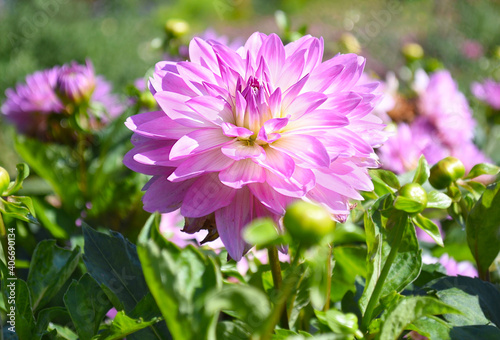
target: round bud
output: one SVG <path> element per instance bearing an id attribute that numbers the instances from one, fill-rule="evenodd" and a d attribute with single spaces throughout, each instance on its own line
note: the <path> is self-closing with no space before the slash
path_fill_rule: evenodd
<path id="1" fill-rule="evenodd" d="M 165 26 L 165 32 L 173 37 L 178 38 L 188 33 L 189 31 L 189 25 L 186 21 L 178 19 L 170 19 L 166 21 Z"/>
<path id="2" fill-rule="evenodd" d="M 343 33 L 340 38 L 339 42 L 341 49 L 347 53 L 354 53 L 358 54 L 361 53 L 361 46 L 359 42 L 355 36 L 349 33 Z"/>
<path id="3" fill-rule="evenodd" d="M 402 49 L 402 53 L 404 56 L 408 61 L 413 61 L 417 60 L 422 59 L 424 55 L 424 51 L 423 49 L 419 44 L 415 43 L 408 43 L 404 45 Z"/>
<path id="4" fill-rule="evenodd" d="M 144 91 L 146 92 L 142 92 L 139 97 L 139 102 L 141 106 L 149 109 L 153 109 L 157 107 L 157 103 L 154 97 L 149 91 Z"/>
<path id="5" fill-rule="evenodd" d="M 10 177 L 7 171 L 2 167 L 0 167 L 0 195 L 5 191 L 6 191 L 10 183 Z"/>
<path id="6" fill-rule="evenodd" d="M 287 208 L 284 218 L 284 224 L 286 229 L 295 240 L 308 245 L 320 243 L 327 235 L 332 235 L 335 229 L 335 224 L 330 213 L 323 207 L 303 201 L 296 201 Z"/>
<path id="7" fill-rule="evenodd" d="M 403 210 L 409 213 L 420 213 L 426 208 L 428 200 L 426 192 L 420 184 L 416 183 L 408 183 L 399 189 L 398 194 L 395 203 L 395 207 L 400 210 Z M 405 198 L 400 200 L 400 197 Z"/>
<path id="8" fill-rule="evenodd" d="M 437 163 L 431 168 L 430 173 L 429 181 L 432 186 L 437 189 L 444 189 L 448 187 L 455 181 L 460 178 L 464 176 L 465 172 L 465 168 L 462 162 L 458 159 L 454 157 L 446 157 Z"/>

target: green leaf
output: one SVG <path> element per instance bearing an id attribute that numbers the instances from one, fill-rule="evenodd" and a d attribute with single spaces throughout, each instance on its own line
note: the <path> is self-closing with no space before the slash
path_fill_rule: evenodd
<path id="1" fill-rule="evenodd" d="M 408 325 L 424 316 L 437 315 L 448 313 L 459 313 L 459 311 L 443 302 L 435 298 L 423 296 L 411 296 L 400 300 L 383 314 L 381 330 L 375 339 L 390 340 L 397 340 L 401 334 Z"/>
<path id="2" fill-rule="evenodd" d="M 418 214 L 412 218 L 412 222 L 413 222 L 415 226 L 417 226 L 426 232 L 439 246 L 444 247 L 442 236 L 441 236 L 439 228 L 436 224 L 429 219 L 425 217 L 420 214 Z"/>
<path id="3" fill-rule="evenodd" d="M 349 313 L 345 314 L 335 309 L 331 309 L 325 312 L 315 310 L 314 312 L 320 323 L 326 325 L 332 332 L 347 335 L 353 335 L 357 333 L 358 329 L 358 320 L 355 314 Z"/>
<path id="4" fill-rule="evenodd" d="M 100 324 L 107 312 L 112 306 L 106 295 L 90 274 L 86 273 L 79 281 L 73 281 L 66 292 L 63 299 L 66 307 L 70 315 L 79 338 L 83 340 L 89 340 L 98 332 Z"/>
<path id="5" fill-rule="evenodd" d="M 488 187 L 479 200 L 472 209 L 469 214 L 466 222 L 467 242 L 476 261 L 480 277 L 485 277 L 489 267 L 500 252 L 500 183 Z"/>
<path id="6" fill-rule="evenodd" d="M 58 293 L 61 288 L 71 275 L 78 264 L 80 257 L 80 248 L 76 247 L 73 251 L 64 249 L 56 246 L 56 240 L 42 240 L 35 248 L 30 266 L 27 282 L 31 292 L 33 310 L 37 310 L 47 304 L 54 295 Z"/>
<path id="7" fill-rule="evenodd" d="M 408 330 L 412 330 L 416 331 L 420 334 L 429 338 L 429 339 L 450 340 L 450 332 L 451 326 L 447 323 L 438 317 L 432 316 L 428 316 L 419 318 L 406 328 Z M 457 340 L 459 339 L 453 338 Z"/>
<path id="8" fill-rule="evenodd" d="M 280 238 L 273 221 L 267 217 L 262 219 L 257 219 L 255 220 L 243 230 L 243 236 L 246 242 L 252 245 L 255 245 L 260 248 L 264 248 L 268 246 L 275 245 Z"/>
<path id="9" fill-rule="evenodd" d="M 331 297 L 333 301 L 340 301 L 345 294 L 349 290 L 355 291 L 355 285 L 356 277 L 359 276 L 366 278 L 367 274 L 367 268 L 366 259 L 367 253 L 366 246 L 360 246 L 346 245 L 344 246 L 337 246 L 333 248 L 333 252 L 335 261 L 335 266 L 333 270 L 331 292 Z"/>
<path id="10" fill-rule="evenodd" d="M 397 227 L 405 227 L 401 244 L 384 283 L 381 290 L 380 299 L 394 291 L 401 292 L 404 288 L 418 277 L 422 266 L 421 253 L 415 231 L 405 213 L 392 208 L 392 198 L 388 195 L 377 200 L 365 216 L 365 225 L 367 248 L 367 267 L 368 271 L 366 283 L 364 291 L 360 299 L 360 307 L 363 313 L 364 313 L 380 275 L 388 257 L 392 247 L 392 241 L 396 234 Z"/>
<path id="11" fill-rule="evenodd" d="M 430 173 L 430 169 L 424 155 L 421 155 L 420 159 L 419 160 L 417 168 L 416 168 L 414 177 L 412 181 L 413 183 L 417 183 L 421 185 L 422 185 L 426 182 L 429 177 Z"/>
<path id="12" fill-rule="evenodd" d="M 500 292 L 495 286 L 488 282 L 483 281 L 477 278 L 472 278 L 460 276 L 456 277 L 446 277 L 435 280 L 426 285 L 425 289 L 436 294 L 438 298 L 448 305 L 452 306 L 461 312 L 461 314 L 445 314 L 444 317 L 452 326 L 465 326 L 493 324 L 500 328 L 500 315 L 499 311 L 500 301 Z"/>
<path id="13" fill-rule="evenodd" d="M 69 324 L 71 323 L 71 319 L 66 309 L 62 307 L 51 307 L 42 310 L 38 313 L 37 318 L 37 324 L 36 326 L 38 335 L 42 335 L 48 332 L 47 329 L 51 322 L 56 320 L 60 323 Z"/>
<path id="14" fill-rule="evenodd" d="M 447 195 L 438 191 L 433 190 L 433 191 L 428 192 L 428 199 L 427 208 L 446 209 L 451 205 L 452 201 L 452 199 Z"/>
<path id="15" fill-rule="evenodd" d="M 16 192 L 22 188 L 23 181 L 28 177 L 30 172 L 29 169 L 28 165 L 25 163 L 16 164 L 17 174 L 15 181 L 10 183 L 10 184 L 7 190 L 0 195 L 1 196 L 9 196 Z"/>
<path id="16" fill-rule="evenodd" d="M 162 319 L 158 318 L 154 318 L 146 321 L 141 318 L 135 319 L 131 318 L 126 315 L 124 311 L 119 311 L 109 326 L 106 327 L 104 331 L 103 331 L 93 338 L 97 340 L 109 340 L 122 339 L 126 336 L 133 333 L 155 324 Z"/>
<path id="17" fill-rule="evenodd" d="M 0 197 L 0 212 L 2 215 L 11 217 L 26 222 L 38 224 L 38 222 L 31 213 L 30 210 L 21 203 L 11 198 L 14 196 L 9 196 L 6 201 Z"/>
<path id="18" fill-rule="evenodd" d="M 217 323 L 216 338 L 218 339 L 247 340 L 251 338 L 251 333 L 246 329 L 246 325 L 242 323 L 242 322 L 238 320 L 232 321 L 222 321 Z"/>
<path id="19" fill-rule="evenodd" d="M 397 177 L 393 172 L 386 170 L 379 169 L 375 169 L 373 170 L 369 170 L 369 173 L 373 181 L 378 181 L 379 183 L 383 183 L 388 186 L 394 189 L 399 189 L 401 186 Z"/>
<path id="20" fill-rule="evenodd" d="M 107 286 L 123 304 L 126 313 L 130 312 L 137 304 L 149 291 L 142 272 L 142 268 L 137 255 L 137 251 L 135 246 L 127 240 L 119 233 L 113 232 L 109 235 L 96 231 L 89 227 L 84 225 L 83 230 L 85 242 L 83 259 L 89 272 L 96 281 L 101 285 Z"/>
<path id="21" fill-rule="evenodd" d="M 69 236 L 76 228 L 74 221 L 74 218 L 72 218 L 66 213 L 61 209 L 56 208 L 51 205 L 43 199 L 35 197 L 33 200 L 35 210 L 37 213 L 37 217 L 40 221 L 42 226 L 50 232 L 54 238 L 61 239 L 65 239 L 69 238 Z"/>
<path id="22" fill-rule="evenodd" d="M 465 178 L 466 179 L 471 179 L 477 177 L 481 175 L 495 175 L 499 173 L 500 171 L 500 167 L 497 166 L 492 164 L 484 163 L 479 163 L 481 164 L 476 164 Z"/>
<path id="23" fill-rule="evenodd" d="M 266 295 L 256 288 L 249 286 L 234 285 L 230 286 L 226 286 L 220 291 L 208 297 L 205 303 L 206 312 L 211 315 L 217 315 L 221 311 L 233 311 L 232 315 L 236 317 L 247 325 L 249 330 L 254 331 L 260 327 L 269 316 L 271 309 L 269 301 Z"/>
<path id="24" fill-rule="evenodd" d="M 181 250 L 158 236 L 157 225 L 153 223 L 147 223 L 139 235 L 138 244 L 138 252 L 143 268 L 147 284 L 164 317 L 172 337 L 176 339 L 188 339 L 203 338 L 214 339 L 217 319 L 218 315 L 207 313 L 204 306 L 205 299 L 211 292 L 219 290 L 222 285 L 222 278 L 212 258 L 206 256 L 197 249 L 190 245 Z"/>
<path id="25" fill-rule="evenodd" d="M 33 315 L 29 289 L 27 283 L 21 279 L 18 279 L 7 282 L 7 288 L 9 292 L 13 284 L 15 288 L 15 298 L 14 302 L 15 306 L 15 329 L 19 340 L 28 340 L 39 339 L 36 333 L 36 327 L 35 320 Z M 9 318 L 8 314 L 6 318 Z"/>

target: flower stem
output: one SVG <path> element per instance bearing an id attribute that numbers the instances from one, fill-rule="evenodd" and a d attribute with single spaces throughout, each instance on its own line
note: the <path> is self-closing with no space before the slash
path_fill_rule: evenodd
<path id="1" fill-rule="evenodd" d="M 7 245 L 8 247 L 7 238 L 7 233 L 3 219 L 1 212 L 0 214 L 0 233 L 1 245 L 3 250 L 3 254 L 5 258 L 5 262 L 7 265 L 8 259 L 8 252 Z"/>
<path id="2" fill-rule="evenodd" d="M 327 265 L 327 276 L 326 297 L 326 302 L 323 311 L 328 311 L 330 307 L 331 289 L 332 269 L 332 255 L 333 251 L 332 246 L 331 244 L 328 244 L 328 249 L 329 247 L 326 267 Z"/>
<path id="3" fill-rule="evenodd" d="M 271 339 L 275 327 L 281 317 L 282 324 L 282 328 L 289 329 L 287 313 L 286 312 L 286 302 L 296 286 L 300 276 L 298 271 L 299 261 L 301 250 L 300 245 L 289 269 L 289 273 L 282 283 L 281 288 L 278 292 L 278 297 L 267 323 L 265 324 L 260 340 L 267 340 Z M 268 248 L 270 264 L 273 258 L 279 263 L 277 255 L 277 250 L 274 246 L 274 250 Z M 273 275 L 273 281 L 275 276 L 273 267 L 276 265 L 271 264 L 271 267 Z M 276 257 L 271 256 L 271 252 L 275 252 Z"/>
<path id="4" fill-rule="evenodd" d="M 283 281 L 282 276 L 277 247 L 273 246 L 268 248 L 268 252 L 269 262 L 271 269 L 275 291 L 279 294 L 283 293 L 282 292 Z M 286 310 L 286 305 L 281 307 L 281 311 L 279 316 L 281 325 L 284 328 L 289 328 L 287 315 Z"/>
<path id="5" fill-rule="evenodd" d="M 398 223 L 393 227 L 397 228 L 396 233 L 392 245 L 391 250 L 386 260 L 381 273 L 377 281 L 374 289 L 372 293 L 364 314 L 362 322 L 362 327 L 363 331 L 366 331 L 372 318 L 374 310 L 377 305 L 378 304 L 384 283 L 388 275 L 392 265 L 396 257 L 400 247 L 405 230 L 407 226 L 407 220 L 409 216 L 405 215 L 405 223 Z"/>

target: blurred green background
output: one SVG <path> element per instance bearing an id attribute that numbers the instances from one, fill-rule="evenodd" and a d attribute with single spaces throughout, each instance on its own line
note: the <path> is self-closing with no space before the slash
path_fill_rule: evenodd
<path id="1" fill-rule="evenodd" d="M 191 30 L 183 38 L 187 44 L 191 36 L 212 28 L 231 39 L 245 39 L 256 30 L 266 33 L 279 32 L 274 15 L 276 10 L 282 10 L 289 16 L 292 31 L 307 25 L 307 32 L 325 39 L 325 54 L 328 58 L 343 48 L 338 42 L 343 33 L 352 33 L 363 47 L 360 53 L 368 58 L 368 68 L 383 77 L 388 70 L 396 71 L 405 63 L 400 51 L 405 43 L 416 42 L 423 46 L 426 56 L 441 62 L 460 83 L 461 90 L 468 94 L 470 82 L 490 76 L 500 79 L 500 1 L 462 0 L 351 1 L 303 0 L 146 0 L 0 0 L 0 102 L 5 98 L 4 90 L 22 81 L 26 75 L 35 71 L 75 60 L 82 63 L 87 57 L 94 63 L 96 71 L 112 81 L 116 92 L 121 92 L 138 77 L 142 77 L 156 62 L 165 58 L 162 42 L 165 37 L 164 25 L 168 19 L 177 18 L 188 22 Z M 0 117 L 0 144 L 0 163 L 11 165 L 15 156 L 9 149 L 9 133 Z"/>

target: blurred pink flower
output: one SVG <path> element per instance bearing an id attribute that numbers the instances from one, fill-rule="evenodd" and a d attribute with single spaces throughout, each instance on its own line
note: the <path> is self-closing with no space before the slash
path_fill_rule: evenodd
<path id="1" fill-rule="evenodd" d="M 420 92 L 418 89 L 418 110 L 420 115 L 426 117 L 434 125 L 439 140 L 450 147 L 459 146 L 465 141 L 470 142 L 473 138 L 476 123 L 472 116 L 472 112 L 464 95 L 459 90 L 457 85 L 447 70 L 438 71 L 434 73 L 429 77 L 421 69 L 416 76 L 420 78 Z"/>
<path id="2" fill-rule="evenodd" d="M 93 66 L 88 59 L 85 65 L 80 65 L 75 62 L 67 65 L 63 65 L 59 70 L 55 90 L 59 95 L 63 102 L 75 103 L 77 104 L 83 101 L 88 101 L 90 98 L 96 86 L 95 74 Z"/>
<path id="3" fill-rule="evenodd" d="M 422 259 L 423 263 L 429 264 L 433 264 L 439 262 L 446 270 L 446 274 L 450 276 L 455 276 L 459 275 L 471 277 L 477 277 L 478 275 L 477 270 L 471 262 L 465 261 L 459 262 L 455 261 L 452 257 L 445 253 L 438 259 L 426 254 L 422 255 Z"/>
<path id="4" fill-rule="evenodd" d="M 353 54 L 339 55 L 323 63 L 323 40 L 307 36 L 284 46 L 278 36 L 255 33 L 236 51 L 220 43 L 194 38 L 189 45 L 191 62 L 159 62 L 150 84 L 150 88 L 162 110 L 140 114 L 129 118 L 126 124 L 134 133 L 132 140 L 134 147 L 125 157 L 124 162 L 132 170 L 154 176 L 145 187 L 144 210 L 168 213 L 180 208 L 181 214 L 191 220 L 185 228 L 189 232 L 196 232 L 212 221 L 230 256 L 238 261 L 250 247 L 242 240 L 241 231 L 253 218 L 269 216 L 278 223 L 288 204 L 297 199 L 313 200 L 327 207 L 337 220 L 345 220 L 351 208 L 349 199 L 363 199 L 357 190 L 372 190 L 372 183 L 366 169 L 379 166 L 373 148 L 385 141 L 384 125 L 371 112 L 378 99 L 373 93 L 378 83 L 358 84 L 366 60 Z"/>
<path id="5" fill-rule="evenodd" d="M 486 162 L 491 162 L 473 143 L 475 121 L 464 95 L 458 89 L 448 71 L 440 71 L 428 77 L 423 70 L 416 71 L 414 88 L 418 95 L 417 101 L 418 115 L 412 123 L 408 125 L 403 123 L 399 124 L 395 133 L 378 151 L 381 163 L 384 168 L 399 174 L 415 169 L 420 156 L 424 155 L 431 166 L 446 156 L 453 156 L 463 161 L 467 172 L 476 164 Z"/>
<path id="6" fill-rule="evenodd" d="M 491 106 L 493 109 L 500 110 L 500 82 L 496 82 L 492 79 L 486 79 L 482 84 L 477 82 L 472 83 L 471 90 L 475 97 Z"/>
<path id="7" fill-rule="evenodd" d="M 65 115 L 72 114 L 73 107 L 88 99 L 88 108 L 91 118 L 91 124 L 98 125 L 97 121 L 105 123 L 122 112 L 124 108 L 117 96 L 111 94 L 111 86 L 102 76 L 95 76 L 94 69 L 91 62 L 87 60 L 86 65 L 80 65 L 74 62 L 70 64 L 37 72 L 27 76 L 25 84 L 17 84 L 16 89 L 6 89 L 6 99 L 1 109 L 7 120 L 13 123 L 19 131 L 24 134 L 45 139 L 50 133 L 50 119 L 54 119 L 59 124 L 58 120 Z"/>
<path id="8" fill-rule="evenodd" d="M 480 42 L 473 40 L 466 39 L 462 44 L 461 47 L 461 51 L 464 56 L 469 59 L 475 60 L 480 58 L 484 55 L 484 51 L 483 47 Z"/>

